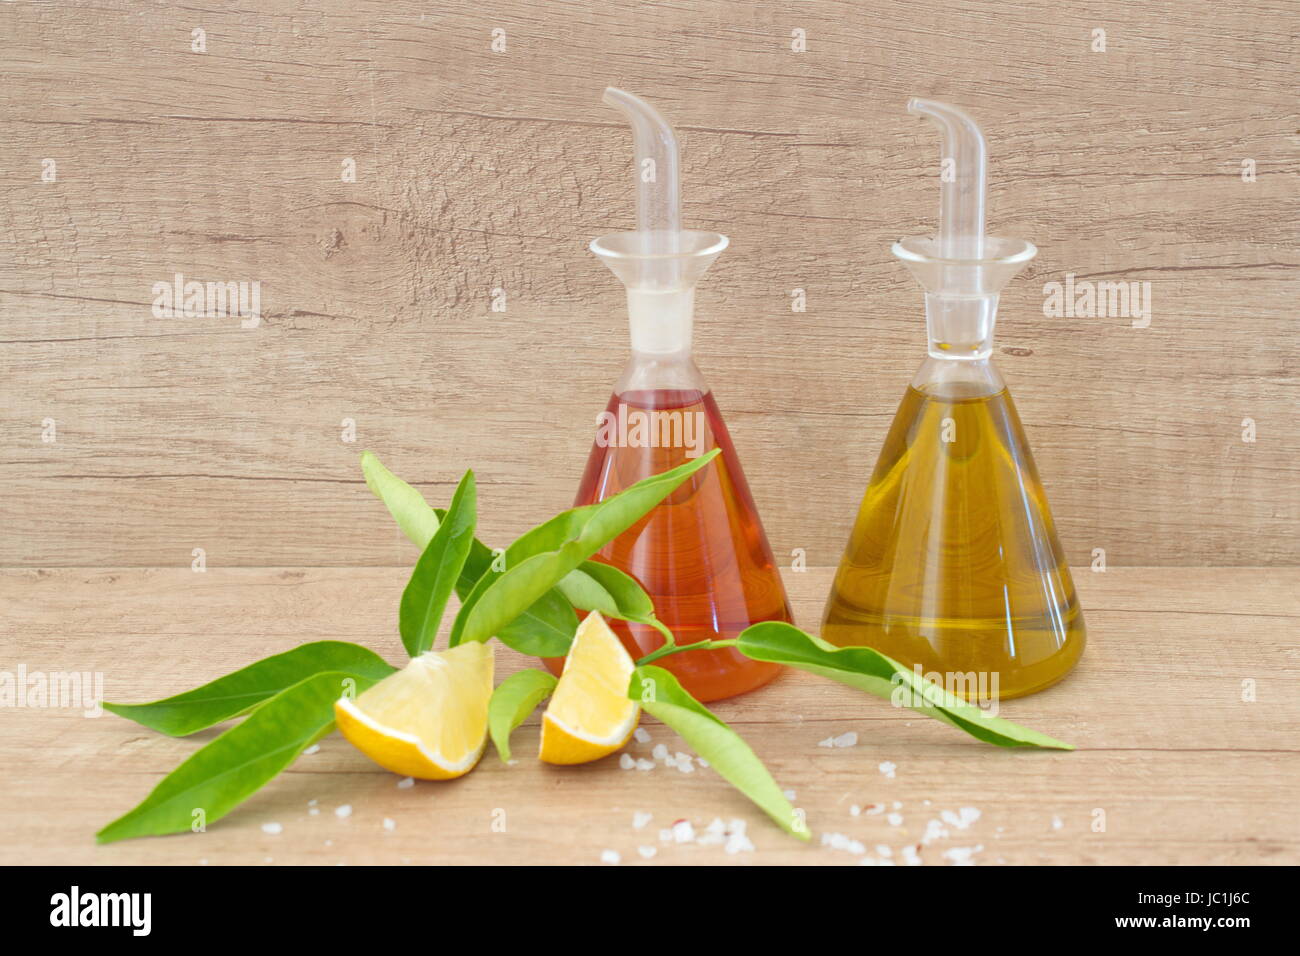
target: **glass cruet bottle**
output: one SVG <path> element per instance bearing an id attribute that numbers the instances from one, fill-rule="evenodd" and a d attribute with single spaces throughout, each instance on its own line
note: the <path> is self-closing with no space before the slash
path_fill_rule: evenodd
<path id="1" fill-rule="evenodd" d="M 748 625 L 769 620 L 793 621 L 788 599 L 735 450 L 716 403 L 691 353 L 695 287 L 700 277 L 729 243 L 725 235 L 680 229 L 678 148 L 674 131 L 652 106 L 632 94 L 609 88 L 603 101 L 625 113 L 633 128 L 638 192 L 638 230 L 596 238 L 590 248 L 626 286 L 632 350 L 606 409 L 597 416 L 597 431 L 574 506 L 599 502 L 642 479 L 678 466 L 717 447 L 721 455 L 595 556 L 633 576 L 653 599 L 657 616 L 672 632 L 679 645 L 734 638 Z M 683 652 L 658 659 L 698 700 L 709 701 L 744 693 L 770 681 L 781 669 L 726 648 Z M 658 630 L 639 624 L 614 620 L 611 624 L 635 659 L 647 654 L 665 642 Z M 547 661 L 557 673 L 561 660 Z"/>
<path id="2" fill-rule="evenodd" d="M 1033 258 L 1037 249 L 1028 241 L 984 235 L 986 146 L 980 129 L 961 109 L 913 98 L 907 110 L 932 120 L 942 132 L 942 157 L 951 175 L 941 177 L 941 207 L 937 236 L 904 238 L 892 250 L 924 287 L 929 348 L 927 356 L 902 399 L 865 494 L 826 606 L 821 636 L 836 646 L 868 645 L 941 682 L 961 696 L 986 700 L 1031 694 L 1056 682 L 1072 669 L 1086 644 L 1082 613 L 1020 420 L 1002 377 L 990 359 L 999 290 Z"/>

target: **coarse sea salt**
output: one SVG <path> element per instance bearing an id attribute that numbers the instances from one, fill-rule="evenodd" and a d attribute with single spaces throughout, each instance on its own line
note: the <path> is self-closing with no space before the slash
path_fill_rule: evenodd
<path id="1" fill-rule="evenodd" d="M 1064 823 L 1060 816 L 1053 816 L 1052 821 L 1052 827 L 1054 830 L 1058 830 L 1063 829 Z"/>
<path id="2" fill-rule="evenodd" d="M 282 823 L 274 822 L 263 823 L 261 827 L 262 831 L 268 834 L 280 834 L 283 830 Z"/>
<path id="3" fill-rule="evenodd" d="M 693 827 L 689 820 L 680 820 L 673 823 L 671 829 L 673 841 L 679 844 L 693 842 L 695 838 L 695 832 Z"/>
<path id="4" fill-rule="evenodd" d="M 928 845 L 936 839 L 944 839 L 948 837 L 948 832 L 943 826 L 941 821 L 937 819 L 931 819 L 927 824 L 925 832 L 921 840 L 923 844 Z"/>
<path id="5" fill-rule="evenodd" d="M 963 807 L 956 812 L 945 810 L 940 813 L 942 820 L 954 829 L 963 830 L 979 819 L 982 812 L 973 807 Z"/>
<path id="6" fill-rule="evenodd" d="M 607 849 L 601 852 L 600 862 L 611 865 L 616 865 L 620 862 L 621 858 L 619 853 L 611 849 Z"/>
<path id="7" fill-rule="evenodd" d="M 740 852 L 753 852 L 755 848 L 754 844 L 748 838 L 746 833 L 747 825 L 743 819 L 732 818 L 727 825 L 727 839 L 723 850 L 728 854 L 733 855 Z"/>
<path id="8" fill-rule="evenodd" d="M 642 829 L 650 822 L 653 817 L 652 813 L 637 811 L 633 815 L 633 820 L 632 822 L 633 828 L 638 830 Z"/>
<path id="9" fill-rule="evenodd" d="M 302 752 L 304 756 L 305 755 L 311 755 L 319 752 L 321 748 L 319 744 L 313 744 Z"/>
<path id="10" fill-rule="evenodd" d="M 340 818 L 347 818 L 352 815 L 353 809 L 350 804 L 345 804 L 336 808 L 335 811 L 336 816 Z"/>
<path id="11" fill-rule="evenodd" d="M 396 785 L 398 789 L 407 789 L 414 786 L 414 779 L 411 777 L 407 777 L 398 781 Z"/>
<path id="12" fill-rule="evenodd" d="M 953 865 L 962 866 L 969 866 L 974 865 L 973 855 L 983 850 L 983 844 L 972 847 L 953 847 L 948 849 L 943 852 L 942 856 L 950 861 Z"/>
<path id="13" fill-rule="evenodd" d="M 636 762 L 636 767 L 638 771 L 650 771 L 656 768 L 654 761 L 645 759 L 638 759 Z"/>
<path id="14" fill-rule="evenodd" d="M 896 764 L 890 761 L 883 761 L 878 766 L 881 773 L 888 778 L 894 778 L 896 775 Z"/>
<path id="15" fill-rule="evenodd" d="M 705 846 L 725 844 L 727 837 L 727 827 L 724 821 L 720 818 L 715 817 L 704 829 L 696 840 L 697 845 Z"/>
<path id="16" fill-rule="evenodd" d="M 653 846 L 638 846 L 638 852 L 641 857 L 645 859 L 650 859 L 657 855 L 658 849 Z"/>
<path id="17" fill-rule="evenodd" d="M 842 850 L 858 856 L 866 854 L 866 848 L 861 842 L 852 838 L 845 834 L 837 832 L 827 832 L 822 834 L 821 845 L 837 850 Z"/>
<path id="18" fill-rule="evenodd" d="M 891 826 L 900 826 L 903 822 L 903 817 L 900 813 L 892 812 L 887 815 L 886 819 Z"/>
<path id="19" fill-rule="evenodd" d="M 652 738 L 650 734 L 643 728 L 638 727 L 634 733 L 634 739 L 640 743 L 646 743 L 650 742 Z"/>
<path id="20" fill-rule="evenodd" d="M 396 825 L 395 821 L 390 818 L 383 818 L 382 825 L 385 831 L 395 831 Z"/>
<path id="21" fill-rule="evenodd" d="M 910 866 L 923 865 L 915 846 L 909 844 L 901 849 L 900 854 L 905 864 Z"/>
<path id="22" fill-rule="evenodd" d="M 636 766 L 636 760 L 628 753 L 620 754 L 619 763 L 620 768 L 626 770 L 633 770 Z"/>

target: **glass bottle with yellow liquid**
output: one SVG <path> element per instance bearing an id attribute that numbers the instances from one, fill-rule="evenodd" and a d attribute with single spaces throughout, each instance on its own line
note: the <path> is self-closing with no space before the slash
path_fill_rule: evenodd
<path id="1" fill-rule="evenodd" d="M 929 351 L 902 400 L 868 486 L 825 611 L 821 636 L 836 646 L 869 645 L 941 682 L 965 697 L 1008 698 L 1036 692 L 1063 678 L 1077 662 L 1085 644 L 1085 624 L 1043 490 L 1013 401 L 990 357 L 999 290 L 1033 258 L 1037 249 L 1028 241 L 984 235 L 986 148 L 980 128 L 961 109 L 914 98 L 908 112 L 931 119 L 943 137 L 940 218 L 937 236 L 904 238 L 892 250 L 924 287 Z"/>

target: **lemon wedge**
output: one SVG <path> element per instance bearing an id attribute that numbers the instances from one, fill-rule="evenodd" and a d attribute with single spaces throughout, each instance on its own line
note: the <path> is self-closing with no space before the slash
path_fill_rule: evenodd
<path id="1" fill-rule="evenodd" d="M 564 669 L 543 717 L 539 758 L 550 764 L 579 764 L 599 759 L 620 749 L 635 731 L 641 708 L 626 695 L 636 665 L 621 642 L 598 612 L 591 612 L 580 624 L 567 656 Z"/>
<path id="2" fill-rule="evenodd" d="M 422 779 L 443 780 L 461 776 L 473 768 L 484 751 L 488 730 L 488 707 L 493 687 L 494 656 L 490 643 L 472 641 L 441 652 L 429 651 L 411 660 L 406 667 L 373 685 L 354 699 L 342 698 L 335 703 L 336 724 L 346 739 L 377 764 L 395 773 Z"/>

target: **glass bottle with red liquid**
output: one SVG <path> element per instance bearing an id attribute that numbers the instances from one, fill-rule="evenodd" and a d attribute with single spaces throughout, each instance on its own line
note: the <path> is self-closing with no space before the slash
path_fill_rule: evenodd
<path id="1" fill-rule="evenodd" d="M 727 428 L 691 352 L 695 284 L 729 242 L 724 235 L 680 229 L 678 154 L 675 133 L 654 108 L 632 95 L 610 87 L 603 101 L 621 110 L 633 124 L 638 190 L 638 230 L 596 238 L 590 247 L 627 287 L 632 354 L 615 387 L 607 409 L 597 417 L 597 433 L 575 501 L 576 507 L 602 501 L 642 479 L 675 467 L 717 447 L 721 454 L 594 557 L 634 576 L 653 600 L 658 618 L 672 631 L 678 645 L 734 638 L 750 624 L 769 620 L 793 621 L 787 596 Z M 751 660 L 732 648 L 678 652 L 655 662 L 671 671 L 698 700 L 707 701 L 734 696 L 763 685 L 780 673 L 777 665 Z M 650 626 L 616 620 L 610 623 L 634 658 L 642 657 L 664 644 L 663 636 Z M 562 660 L 546 662 L 557 673 Z"/>

